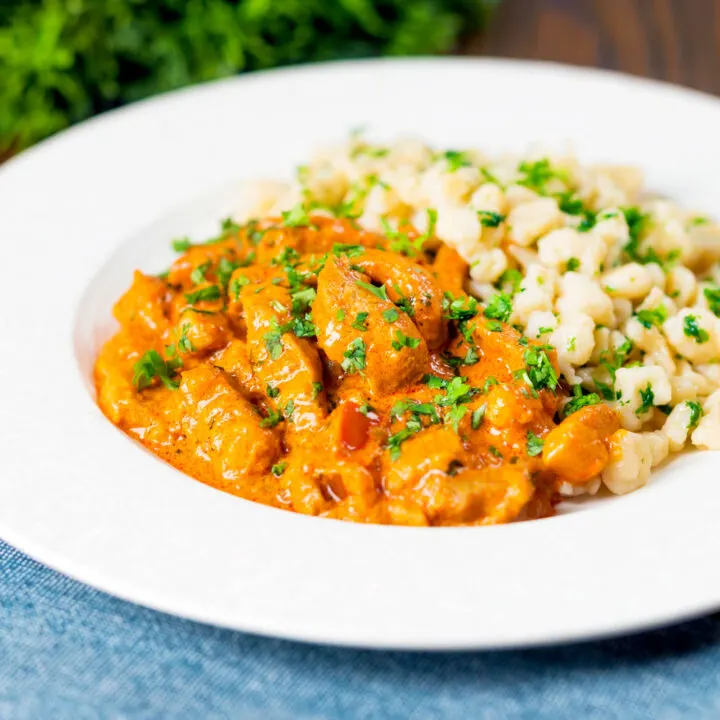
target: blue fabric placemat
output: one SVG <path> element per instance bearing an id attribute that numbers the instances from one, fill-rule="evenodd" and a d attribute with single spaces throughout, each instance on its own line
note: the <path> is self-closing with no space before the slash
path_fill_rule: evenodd
<path id="1" fill-rule="evenodd" d="M 422 654 L 335 649 L 253 636 L 182 620 L 110 597 L 52 571 L 0 542 L 0 717 L 4 720 L 46 719 L 147 718 L 389 719 L 424 718 L 462 719 L 611 718 L 720 718 L 720 617 L 716 615 L 671 628 L 622 639 L 546 649 L 488 653 Z"/>

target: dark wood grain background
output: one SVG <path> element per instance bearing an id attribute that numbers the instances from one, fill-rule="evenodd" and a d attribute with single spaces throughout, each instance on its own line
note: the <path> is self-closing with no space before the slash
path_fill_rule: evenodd
<path id="1" fill-rule="evenodd" d="M 465 54 L 538 59 L 619 70 L 633 74 L 666 80 L 720 95 L 720 0 L 503 0 L 483 34 L 467 39 L 460 50 Z"/>

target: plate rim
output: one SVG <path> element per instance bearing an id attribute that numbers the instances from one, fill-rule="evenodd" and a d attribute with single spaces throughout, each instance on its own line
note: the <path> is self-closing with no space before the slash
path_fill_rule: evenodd
<path id="1" fill-rule="evenodd" d="M 564 74 L 584 76 L 588 74 L 602 76 L 607 79 L 635 83 L 711 102 L 715 108 L 720 109 L 720 99 L 697 90 L 675 86 L 666 82 L 640 78 L 613 71 L 562 65 L 557 63 L 491 58 L 452 58 L 371 59 L 367 60 L 338 61 L 270 70 L 210 82 L 159 95 L 105 113 L 65 130 L 11 159 L 0 168 L 0 183 L 10 174 L 44 152 L 49 146 L 64 143 L 66 138 L 82 134 L 91 126 L 95 127 L 122 119 L 123 115 L 143 113 L 150 106 L 200 93 L 222 91 L 220 87 L 262 82 L 268 76 L 280 77 L 313 75 L 328 69 L 342 73 L 344 69 L 380 65 L 402 66 L 441 65 L 485 65 L 518 69 L 527 67 L 547 69 Z M 352 639 L 329 638 L 320 633 L 290 631 L 286 628 L 254 627 L 252 623 L 232 624 L 222 623 L 227 627 L 267 636 L 284 637 L 307 642 L 384 649 L 433 650 L 509 648 L 554 644 L 561 642 L 578 642 L 591 638 L 608 637 L 635 632 L 675 622 L 711 611 L 720 605 L 720 596 L 711 602 L 702 602 L 693 608 L 685 608 L 660 618 L 656 617 L 644 624 L 635 622 L 631 629 L 620 627 L 597 632 L 571 632 L 564 636 L 556 634 L 550 638 L 525 641 L 511 641 L 505 644 L 494 641 L 486 645 L 471 638 L 465 646 L 454 641 L 446 646 L 436 643 L 429 646 L 421 640 L 415 645 L 406 642 L 382 644 L 372 640 L 367 646 Z M 31 557 L 74 579 L 130 602 L 138 602 L 153 609 L 202 622 L 216 624 L 212 619 L 184 611 L 180 612 L 162 603 L 156 604 L 146 599 L 139 601 L 110 582 L 88 580 L 82 567 L 74 568 L 71 558 L 55 558 L 52 549 L 35 546 L 31 538 L 22 536 L 22 532 L 14 532 L 0 515 L 0 527 L 3 537 L 11 544 Z M 429 529 L 383 528 L 395 533 L 453 533 L 478 531 L 468 528 L 435 528 Z M 148 228 L 142 228 L 123 240 L 123 244 L 143 236 Z M 118 248 L 117 244 L 109 244 L 109 252 L 114 253 Z"/>

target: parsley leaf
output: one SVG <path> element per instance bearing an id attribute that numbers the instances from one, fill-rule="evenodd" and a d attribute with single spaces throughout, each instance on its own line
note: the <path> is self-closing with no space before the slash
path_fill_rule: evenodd
<path id="1" fill-rule="evenodd" d="M 222 292 L 219 286 L 215 285 L 211 285 L 189 293 L 185 293 L 185 298 L 188 303 L 192 305 L 202 301 L 212 301 L 220 299 L 222 296 Z"/>
<path id="2" fill-rule="evenodd" d="M 531 431 L 527 431 L 527 454 L 532 457 L 539 456 L 542 452 L 544 444 L 544 440 Z"/>
<path id="3" fill-rule="evenodd" d="M 655 308 L 649 309 L 645 309 L 637 311 L 636 316 L 638 320 L 645 328 L 649 329 L 655 326 L 661 326 L 668 317 L 668 310 L 662 305 L 660 305 Z"/>
<path id="4" fill-rule="evenodd" d="M 282 413 L 272 408 L 270 408 L 267 416 L 260 421 L 259 426 L 263 428 L 272 428 L 279 424 L 283 419 Z"/>
<path id="5" fill-rule="evenodd" d="M 501 223 L 505 221 L 506 217 L 505 215 L 495 212 L 483 210 L 478 210 L 477 212 L 480 223 L 483 227 L 497 228 Z"/>
<path id="6" fill-rule="evenodd" d="M 229 286 L 229 294 L 237 301 L 239 298 L 240 292 L 242 287 L 249 284 L 249 279 L 244 275 L 239 275 L 232 279 Z"/>
<path id="7" fill-rule="evenodd" d="M 545 158 L 533 162 L 523 161 L 518 167 L 519 172 L 524 175 L 516 182 L 540 194 L 546 194 L 546 186 L 549 181 L 556 178 L 567 181 L 567 176 L 566 172 L 560 169 L 552 167 L 549 159 Z"/>
<path id="8" fill-rule="evenodd" d="M 384 300 L 388 300 L 387 292 L 384 285 L 377 287 L 369 283 L 362 281 L 357 280 L 355 284 L 360 287 L 370 292 L 377 297 Z"/>
<path id="9" fill-rule="evenodd" d="M 282 331 L 275 321 L 273 329 L 265 333 L 263 337 L 264 342 L 271 359 L 275 360 L 279 358 L 283 352 Z"/>
<path id="10" fill-rule="evenodd" d="M 496 287 L 498 287 L 508 294 L 513 295 L 517 293 L 520 289 L 520 286 L 523 279 L 522 273 L 513 267 L 504 271 L 496 283 Z"/>
<path id="11" fill-rule="evenodd" d="M 565 417 L 570 415 L 584 407 L 597 404 L 602 401 L 599 395 L 594 393 L 583 394 L 583 389 L 580 384 L 573 386 L 573 393 L 574 397 L 564 406 L 563 412 Z"/>
<path id="12" fill-rule="evenodd" d="M 686 336 L 691 337 L 699 344 L 703 344 L 709 340 L 709 333 L 698 325 L 698 318 L 693 315 L 685 315 L 683 322 L 683 331 Z"/>
<path id="13" fill-rule="evenodd" d="M 196 285 L 203 283 L 206 279 L 205 277 L 207 272 L 210 268 L 212 264 L 210 261 L 207 261 L 194 268 L 190 275 L 190 279 L 193 284 Z"/>
<path id="14" fill-rule="evenodd" d="M 272 474 L 276 477 L 280 477 L 284 472 L 288 464 L 287 462 L 279 462 L 281 463 L 274 464 L 271 468 Z"/>
<path id="15" fill-rule="evenodd" d="M 623 249 L 628 256 L 633 260 L 642 263 L 648 262 L 647 257 L 640 254 L 639 250 L 639 246 L 642 236 L 650 224 L 650 215 L 642 212 L 639 208 L 635 207 L 622 208 L 629 231 L 629 239 Z"/>
<path id="16" fill-rule="evenodd" d="M 184 323 L 181 327 L 181 333 L 180 337 L 178 341 L 178 348 L 181 352 L 186 353 L 194 352 L 196 349 L 194 345 L 187 335 L 187 333 L 190 328 L 190 323 Z"/>
<path id="17" fill-rule="evenodd" d="M 644 414 L 651 410 L 653 406 L 655 398 L 651 383 L 648 383 L 645 389 L 641 389 L 639 390 L 641 401 L 641 405 L 635 410 L 635 414 L 639 416 Z"/>
<path id="18" fill-rule="evenodd" d="M 413 338 L 406 336 L 401 330 L 396 330 L 394 336 L 395 338 L 392 342 L 392 346 L 395 350 L 399 351 L 406 347 L 412 349 L 416 349 L 420 344 L 420 338 Z"/>
<path id="19" fill-rule="evenodd" d="M 448 150 L 441 154 L 446 161 L 447 172 L 454 172 L 463 167 L 468 167 L 472 165 L 466 153 L 462 151 L 452 150 Z"/>
<path id="20" fill-rule="evenodd" d="M 567 262 L 565 268 L 567 272 L 573 272 L 579 269 L 581 263 L 579 259 L 575 257 L 570 257 Z"/>
<path id="21" fill-rule="evenodd" d="M 511 297 L 501 291 L 492 296 L 483 313 L 487 318 L 499 320 L 503 322 L 507 322 L 511 316 L 513 308 Z"/>
<path id="22" fill-rule="evenodd" d="M 703 410 L 699 403 L 695 401 L 686 401 L 686 405 L 687 405 L 691 412 L 690 417 L 687 428 L 689 431 L 696 427 L 700 419 L 704 415 Z"/>
<path id="23" fill-rule="evenodd" d="M 284 211 L 281 213 L 283 224 L 287 227 L 310 227 L 310 219 L 305 207 L 301 202 L 288 211 Z"/>
<path id="24" fill-rule="evenodd" d="M 543 389 L 547 389 L 554 392 L 558 383 L 558 376 L 545 350 L 540 349 L 533 347 L 528 347 L 524 354 L 524 360 L 526 364 L 525 370 L 519 371 L 518 376 L 523 378 L 534 390 L 539 391 Z"/>
<path id="25" fill-rule="evenodd" d="M 386 322 L 391 324 L 397 321 L 399 317 L 399 315 L 396 309 L 394 308 L 383 311 L 382 315 Z"/>
<path id="26" fill-rule="evenodd" d="M 471 426 L 473 430 L 477 430 L 482 423 L 486 410 L 487 406 L 486 402 L 479 407 L 474 410 L 471 416 Z"/>
<path id="27" fill-rule="evenodd" d="M 704 295 L 707 300 L 710 309 L 715 315 L 720 316 L 720 287 L 706 287 L 703 291 Z"/>
<path id="28" fill-rule="evenodd" d="M 156 350 L 148 350 L 134 365 L 132 383 L 139 391 L 151 385 L 152 381 L 157 377 L 167 389 L 176 390 L 180 385 L 173 378 L 177 369 L 182 366 L 182 361 L 178 358 L 166 361 Z"/>
<path id="29" fill-rule="evenodd" d="M 359 331 L 364 332 L 368 330 L 368 326 L 366 321 L 369 314 L 368 312 L 361 312 L 356 315 L 355 320 L 351 323 L 351 327 Z"/>
<path id="30" fill-rule="evenodd" d="M 193 246 L 193 242 L 187 237 L 175 239 L 174 238 L 171 242 L 172 249 L 177 253 L 185 253 Z"/>
<path id="31" fill-rule="evenodd" d="M 362 338 L 359 337 L 350 342 L 344 354 L 344 359 L 341 364 L 342 368 L 348 375 L 363 370 L 366 366 L 366 346 Z"/>

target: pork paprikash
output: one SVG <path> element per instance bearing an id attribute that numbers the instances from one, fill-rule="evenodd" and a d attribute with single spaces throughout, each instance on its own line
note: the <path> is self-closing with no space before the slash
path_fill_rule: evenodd
<path id="1" fill-rule="evenodd" d="M 176 243 L 181 254 L 162 277 L 135 272 L 134 282 L 113 310 L 121 329 L 101 350 L 95 369 L 98 403 L 109 419 L 168 463 L 207 484 L 248 499 L 310 515 L 365 522 L 405 525 L 484 525 L 551 516 L 561 484 L 583 484 L 600 473 L 613 453 L 609 437 L 620 427 L 613 409 L 588 397 L 568 397 L 567 387 L 560 381 L 554 349 L 508 325 L 507 297 L 502 291 L 484 306 L 463 292 L 469 267 L 454 250 L 431 237 L 407 227 L 382 235 L 362 230 L 351 220 L 287 212 L 283 217 L 239 226 L 227 221 L 220 236 L 202 244 Z"/>

